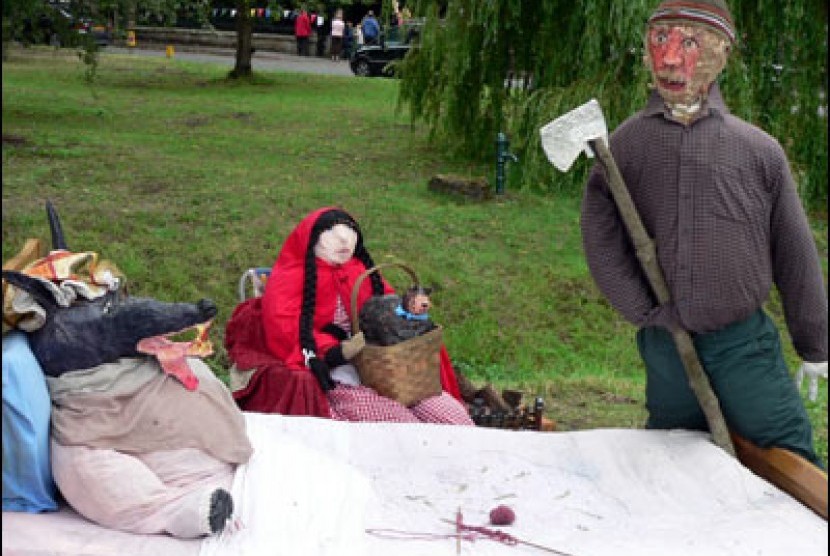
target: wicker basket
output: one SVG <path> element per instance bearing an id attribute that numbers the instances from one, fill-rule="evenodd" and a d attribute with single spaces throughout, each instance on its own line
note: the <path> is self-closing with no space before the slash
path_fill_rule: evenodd
<path id="1" fill-rule="evenodd" d="M 393 399 L 408 407 L 426 398 L 438 395 L 442 392 L 440 376 L 440 351 L 442 344 L 442 328 L 438 326 L 429 332 L 393 345 L 385 346 L 366 344 L 363 349 L 353 360 L 363 384 L 372 388 L 383 396 Z M 396 266 L 406 271 L 412 277 L 414 284 L 418 282 L 417 276 L 411 268 L 404 264 L 391 262 L 379 265 L 367 270 L 359 276 L 354 285 L 351 298 L 352 318 L 352 328 L 355 334 L 359 332 L 359 313 L 357 307 L 358 292 L 362 281 L 372 273 L 389 266 Z"/>

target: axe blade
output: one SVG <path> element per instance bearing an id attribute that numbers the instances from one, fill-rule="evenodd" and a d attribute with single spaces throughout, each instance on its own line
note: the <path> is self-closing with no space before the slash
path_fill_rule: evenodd
<path id="1" fill-rule="evenodd" d="M 555 119 L 544 126 L 540 130 L 542 146 L 550 162 L 559 170 L 563 172 L 568 171 L 581 152 L 585 152 L 588 157 L 594 157 L 588 142 L 592 140 L 601 139 L 607 143 L 608 139 L 607 127 L 600 105 L 596 99 L 592 99 L 586 103 Z"/>

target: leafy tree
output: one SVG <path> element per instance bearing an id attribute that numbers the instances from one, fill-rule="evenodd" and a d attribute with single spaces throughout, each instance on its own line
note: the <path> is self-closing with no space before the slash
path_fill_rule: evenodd
<path id="1" fill-rule="evenodd" d="M 544 157 L 537 130 L 547 122 L 594 97 L 601 102 L 610 130 L 642 107 L 647 96 L 649 75 L 642 62 L 644 23 L 659 0 L 413 0 L 415 12 L 427 17 L 420 45 L 400 66 L 402 76 L 399 103 L 415 119 L 427 122 L 434 136 L 470 158 L 492 159 L 497 131 L 506 131 L 521 162 L 522 173 L 511 172 L 511 185 L 543 190 L 578 190 L 583 186 L 589 164 L 582 164 L 567 176 L 557 174 Z M 827 200 L 827 4 L 822 0 L 729 0 L 740 38 L 730 62 L 719 82 L 732 112 L 756 124 L 779 139 L 787 151 L 805 203 L 814 208 L 824 208 Z M 508 76 L 520 77 L 506 88 Z"/>

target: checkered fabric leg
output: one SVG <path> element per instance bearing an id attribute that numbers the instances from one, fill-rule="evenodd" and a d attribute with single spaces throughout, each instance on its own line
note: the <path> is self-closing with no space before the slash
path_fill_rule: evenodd
<path id="1" fill-rule="evenodd" d="M 412 414 L 416 416 L 420 421 L 432 423 L 462 425 L 475 425 L 464 405 L 446 392 L 442 392 L 439 396 L 430 397 L 409 408 Z"/>
<path id="2" fill-rule="evenodd" d="M 383 397 L 371 388 L 364 386 L 339 385 L 327 393 L 332 417 L 337 420 L 369 422 L 419 422 L 418 418 L 404 406 L 389 398 Z"/>

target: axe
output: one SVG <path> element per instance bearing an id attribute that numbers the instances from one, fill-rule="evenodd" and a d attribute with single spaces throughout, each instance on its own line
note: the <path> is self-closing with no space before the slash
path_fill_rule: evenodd
<path id="1" fill-rule="evenodd" d="M 648 235 L 608 146 L 608 133 L 603 113 L 597 100 L 593 99 L 585 104 L 563 115 L 542 127 L 540 131 L 542 146 L 550 162 L 560 171 L 566 172 L 583 151 L 591 158 L 595 154 L 606 175 L 612 195 L 635 248 L 636 254 L 658 303 L 662 305 L 670 301 L 668 286 L 656 256 L 656 249 L 653 241 Z M 704 413 L 715 444 L 734 457 L 735 450 L 718 402 L 698 357 L 689 333 L 682 328 L 671 332 L 692 389 Z"/>

